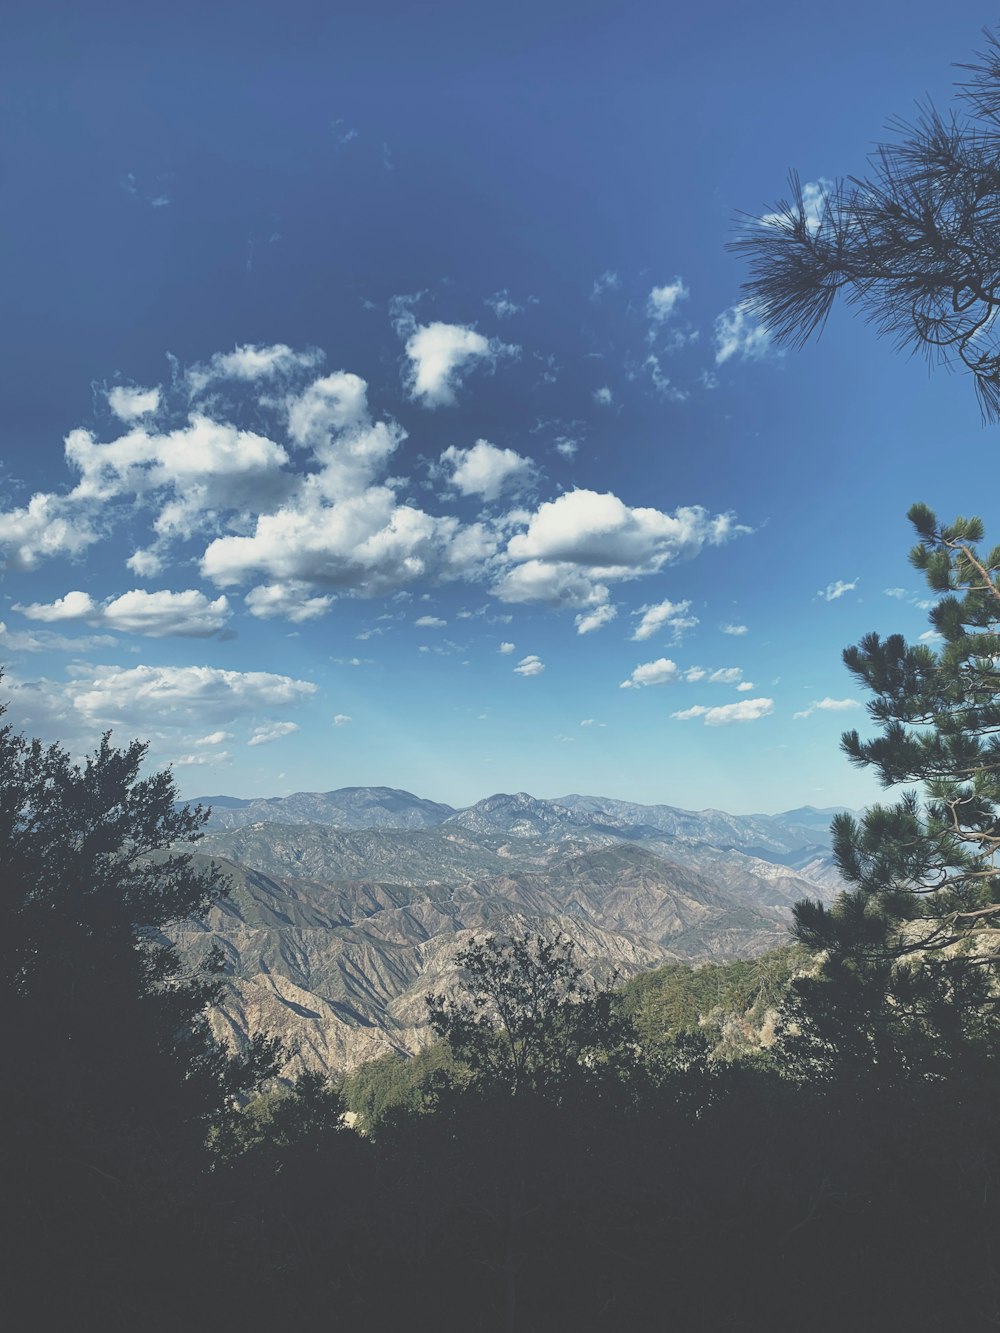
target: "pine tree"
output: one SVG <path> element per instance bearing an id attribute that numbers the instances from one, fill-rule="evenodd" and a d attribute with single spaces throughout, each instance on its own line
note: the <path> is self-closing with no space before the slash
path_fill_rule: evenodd
<path id="1" fill-rule="evenodd" d="M 983 525 L 978 518 L 960 518 L 944 526 L 924 504 L 908 512 L 919 539 L 909 558 L 939 597 L 929 613 L 937 646 L 871 633 L 843 654 L 848 670 L 875 695 L 868 708 L 881 733 L 865 741 L 853 730 L 842 736 L 842 748 L 853 764 L 874 769 L 884 787 L 920 782 L 924 791 L 907 790 L 895 804 L 872 806 L 859 822 L 846 813 L 834 819 L 834 856 L 850 888 L 829 909 L 814 901 L 797 904 L 794 933 L 807 947 L 827 953 L 821 975 L 795 984 L 811 1033 L 842 1055 L 896 1070 L 931 1060 L 941 1067 L 981 1046 L 983 1037 L 997 1031 L 996 973 L 1000 959 L 1000 876 L 993 863 L 1000 846 L 1000 546 L 982 554 Z"/>
<path id="2" fill-rule="evenodd" d="M 960 90 L 957 109 L 948 117 L 929 107 L 919 108 L 914 123 L 894 122 L 895 139 L 876 148 L 868 175 L 806 193 L 793 172 L 790 195 L 762 217 L 749 217 L 743 234 L 729 247 L 748 256 L 752 278 L 744 285 L 752 308 L 779 342 L 798 347 L 822 329 L 838 294 L 859 307 L 880 332 L 891 335 L 901 347 L 924 352 L 932 362 L 956 366 L 971 372 L 985 417 L 1000 419 L 1000 331 L 995 321 L 1000 305 L 1000 40 L 987 31 L 987 48 L 968 69 L 972 77 Z"/>

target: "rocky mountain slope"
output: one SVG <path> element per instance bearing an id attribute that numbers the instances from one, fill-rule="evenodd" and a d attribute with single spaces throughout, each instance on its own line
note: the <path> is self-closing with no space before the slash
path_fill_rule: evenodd
<path id="1" fill-rule="evenodd" d="M 286 1073 L 310 1066 L 339 1071 L 390 1050 L 413 1051 L 426 1040 L 424 996 L 455 984 L 454 955 L 475 933 L 527 928 L 551 935 L 559 930 L 576 941 L 580 963 L 595 980 L 629 976 L 667 961 L 727 960 L 764 951 L 786 940 L 791 904 L 804 896 L 831 898 L 837 889 L 821 822 L 803 810 L 791 818 L 694 812 L 577 796 L 542 802 L 524 793 L 495 795 L 461 812 L 389 788 L 355 788 L 229 806 L 216 802 L 210 831 L 199 844 L 199 856 L 220 861 L 233 879 L 233 895 L 204 921 L 187 923 L 174 934 L 188 962 L 196 962 L 218 943 L 226 959 L 226 993 L 212 1020 L 217 1032 L 238 1044 L 261 1029 L 282 1037 L 292 1053 Z M 266 813 L 268 818 L 220 828 L 219 820 L 234 812 Z M 306 818 L 307 814 L 332 814 L 342 823 Z M 349 822 L 367 818 L 378 821 L 364 828 Z"/>

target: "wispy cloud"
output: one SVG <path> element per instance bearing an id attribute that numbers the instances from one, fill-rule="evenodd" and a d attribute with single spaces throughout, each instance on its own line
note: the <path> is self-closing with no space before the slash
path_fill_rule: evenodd
<path id="1" fill-rule="evenodd" d="M 832 712 L 840 712 L 852 710 L 861 706 L 858 700 L 848 698 L 840 699 L 826 697 L 810 704 L 807 708 L 793 714 L 794 720 L 809 718 L 815 711 Z"/>
<path id="2" fill-rule="evenodd" d="M 774 709 L 773 699 L 765 698 L 758 698 L 714 707 L 696 706 L 671 714 L 675 719 L 683 721 L 698 718 L 702 718 L 706 726 L 723 726 L 737 723 L 754 721 L 773 713 Z"/>

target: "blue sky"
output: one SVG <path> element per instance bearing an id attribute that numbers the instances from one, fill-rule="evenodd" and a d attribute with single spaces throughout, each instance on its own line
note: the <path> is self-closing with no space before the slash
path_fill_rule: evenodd
<path id="1" fill-rule="evenodd" d="M 838 754 L 840 730 L 865 724 L 862 696 L 840 663 L 840 650 L 870 629 L 918 636 L 927 626 L 904 513 L 913 500 L 998 522 L 975 476 L 996 449 L 968 383 L 900 356 L 848 312 L 837 311 L 818 345 L 781 355 L 740 305 L 741 261 L 724 250 L 738 212 L 766 213 L 794 167 L 811 183 L 860 172 L 887 120 L 927 94 L 944 105 L 990 14 L 968 4 L 718 5 L 702 15 L 657 3 L 305 5 L 40 6 L 7 20 L 0 83 L 5 251 L 0 492 L 0 653 L 11 722 L 81 752 L 105 729 L 149 737 L 154 763 L 173 763 L 181 792 L 257 795 L 382 783 L 461 805 L 502 789 L 554 796 L 576 791 L 738 812 L 870 801 L 877 788 Z"/>

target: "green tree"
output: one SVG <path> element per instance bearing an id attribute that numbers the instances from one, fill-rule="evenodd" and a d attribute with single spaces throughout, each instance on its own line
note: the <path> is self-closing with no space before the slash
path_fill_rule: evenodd
<path id="1" fill-rule="evenodd" d="M 121 1155 L 128 1143 L 202 1142 L 208 1121 L 273 1070 L 278 1044 L 258 1039 L 242 1059 L 234 1057 L 213 1039 L 204 1010 L 218 998 L 220 959 L 214 954 L 207 968 L 187 975 L 164 929 L 184 919 L 201 916 L 229 891 L 218 866 L 198 866 L 182 845 L 196 840 L 209 812 L 178 807 L 170 770 L 141 777 L 147 746 L 137 741 L 117 750 L 106 734 L 95 752 L 77 765 L 62 747 L 25 739 L 6 724 L 0 730 L 0 1033 L 9 1083 L 4 1112 L 18 1134 L 48 1144 L 61 1137 Z"/>
<path id="2" fill-rule="evenodd" d="M 613 991 L 588 985 L 574 959 L 574 944 L 560 934 L 551 940 L 525 932 L 506 939 L 494 935 L 471 943 L 457 955 L 465 993 L 457 999 L 430 993 L 426 998 L 432 1031 L 448 1042 L 456 1059 L 472 1071 L 473 1081 L 481 1086 L 506 1089 L 513 1095 L 528 1091 L 558 1099 L 569 1087 L 596 1075 L 620 1073 L 631 1059 L 634 1041 L 631 1022 L 615 1011 Z"/>
<path id="3" fill-rule="evenodd" d="M 880 734 L 864 741 L 856 730 L 844 734 L 841 746 L 853 764 L 873 769 L 884 787 L 920 782 L 893 804 L 872 806 L 859 821 L 845 814 L 834 819 L 834 856 L 850 888 L 830 907 L 806 901 L 795 908 L 795 937 L 828 956 L 819 977 L 794 983 L 811 1028 L 833 1049 L 891 1070 L 929 1059 L 947 1063 L 995 1035 L 997 1018 L 996 972 L 1000 957 L 1000 877 L 993 862 L 1000 847 L 1000 546 L 982 553 L 983 526 L 979 518 L 961 518 L 943 526 L 925 505 L 914 505 L 908 513 L 919 538 L 909 557 L 938 598 L 929 615 L 938 646 L 870 633 L 843 654 L 848 669 L 874 696 L 868 707 Z"/>
<path id="4" fill-rule="evenodd" d="M 1000 306 L 1000 41 L 987 31 L 987 48 L 968 69 L 970 80 L 960 87 L 957 107 L 946 117 L 930 106 L 919 108 L 914 123 L 894 122 L 895 139 L 876 148 L 868 175 L 828 187 L 820 201 L 791 175 L 791 194 L 762 217 L 749 218 L 745 231 L 729 247 L 748 256 L 752 277 L 744 286 L 754 311 L 779 342 L 798 347 L 822 329 L 838 294 L 860 308 L 881 333 L 892 335 L 901 347 L 925 352 L 932 363 L 955 365 L 972 374 L 985 417 L 1000 419 L 1000 331 L 995 320 Z"/>

